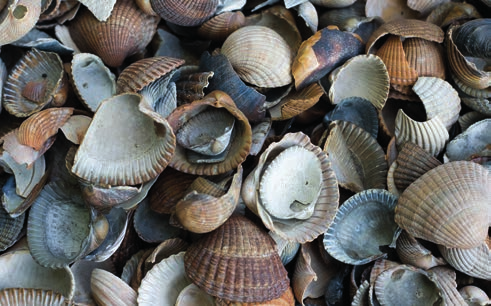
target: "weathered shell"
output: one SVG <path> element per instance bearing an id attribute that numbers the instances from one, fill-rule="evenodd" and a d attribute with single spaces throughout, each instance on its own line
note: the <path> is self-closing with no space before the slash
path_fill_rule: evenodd
<path id="1" fill-rule="evenodd" d="M 365 15 L 368 17 L 377 17 L 382 19 L 384 23 L 393 22 L 394 20 L 405 19 L 418 18 L 419 13 L 411 9 L 407 5 L 407 0 L 367 0 L 365 7 Z"/>
<path id="2" fill-rule="evenodd" d="M 484 114 L 476 111 L 470 111 L 460 116 L 459 117 L 458 122 L 462 132 L 464 132 L 472 125 L 480 121 L 488 118 L 489 117 Z"/>
<path id="3" fill-rule="evenodd" d="M 115 268 L 111 260 L 107 260 L 99 262 L 94 261 L 85 259 L 81 259 L 74 263 L 70 268 L 74 276 L 76 288 L 74 296 L 72 300 L 73 303 L 86 304 L 96 303 L 95 302 L 92 295 L 91 284 L 91 274 L 95 268 L 102 269 L 108 271 L 112 273 L 116 273 Z"/>
<path id="4" fill-rule="evenodd" d="M 281 237 L 277 234 L 273 232 L 270 231 L 268 234 L 272 237 L 275 242 L 278 253 L 280 256 L 283 264 L 285 265 L 292 261 L 295 257 L 301 245 L 300 243 L 292 241 L 289 241 Z"/>
<path id="5" fill-rule="evenodd" d="M 193 0 L 195 1 L 187 0 L 183 1 L 175 0 L 150 0 L 153 10 L 165 20 L 178 25 L 187 27 L 198 26 L 211 17 L 217 9 L 220 2 L 219 0 Z"/>
<path id="6" fill-rule="evenodd" d="M 116 2 L 116 0 L 106 0 L 102 1 L 98 0 L 81 0 L 79 2 L 85 5 L 94 15 L 99 21 L 104 22 L 109 18 Z"/>
<path id="7" fill-rule="evenodd" d="M 355 192 L 359 192 L 366 189 L 381 188 L 385 188 L 388 168 L 383 149 L 369 133 L 352 123 L 347 121 L 334 121 L 330 126 L 330 132 L 323 149 L 330 157 L 333 169 L 336 175 L 339 185 Z"/>
<path id="8" fill-rule="evenodd" d="M 203 23 L 200 27 L 196 33 L 205 39 L 209 39 L 217 41 L 224 41 L 231 33 L 245 25 L 245 15 L 240 11 L 235 12 L 225 12 L 218 15 Z"/>
<path id="9" fill-rule="evenodd" d="M 408 7 L 414 10 L 421 12 L 422 14 L 426 14 L 433 10 L 436 7 L 444 3 L 446 3 L 450 1 L 451 0 L 436 0 L 438 1 L 430 0 L 408 0 L 407 3 Z"/>
<path id="10" fill-rule="evenodd" d="M 489 201 L 490 185 L 489 172 L 481 165 L 466 161 L 456 161 L 447 163 L 432 169 L 423 175 L 408 187 L 401 195 L 395 210 L 395 220 L 399 225 L 413 236 L 427 240 L 450 247 L 463 248 L 471 248 L 476 247 L 483 243 L 488 235 L 489 219 Z"/>
<path id="11" fill-rule="evenodd" d="M 352 58 L 347 61 L 339 68 L 333 71 L 330 75 L 331 86 L 329 90 L 329 98 L 332 104 L 336 104 L 345 98 L 354 96 L 364 98 L 371 102 L 377 109 L 382 109 L 388 97 L 389 89 L 389 74 L 383 61 L 377 56 L 369 54 L 370 55 L 359 55 Z"/>
<path id="12" fill-rule="evenodd" d="M 477 306 L 483 304 L 490 303 L 491 301 L 484 290 L 476 286 L 470 285 L 468 285 L 463 287 L 458 290 L 462 297 L 468 305 Z"/>
<path id="13" fill-rule="evenodd" d="M 307 27 L 311 30 L 312 34 L 318 31 L 319 19 L 317 11 L 313 4 L 309 1 L 304 1 L 306 2 L 303 2 L 294 8 L 297 10 L 298 16 L 302 18 L 305 22 Z"/>
<path id="14" fill-rule="evenodd" d="M 491 100 L 489 99 L 482 98 L 462 97 L 462 102 L 469 107 L 474 110 L 487 116 L 491 116 Z M 490 93 L 491 95 L 491 91 L 490 89 Z"/>
<path id="15" fill-rule="evenodd" d="M 485 119 L 471 125 L 468 129 L 461 134 L 458 135 L 451 141 L 447 145 L 444 157 L 444 161 L 470 160 L 475 157 L 485 156 L 489 156 L 491 152 L 491 136 L 489 132 L 491 129 L 491 119 Z"/>
<path id="16" fill-rule="evenodd" d="M 322 88 L 318 83 L 314 83 L 310 85 L 299 90 L 293 90 L 288 93 L 279 103 L 272 107 L 268 109 L 271 116 L 272 120 L 285 120 L 290 119 L 296 116 L 315 105 L 319 100 L 324 93 Z"/>
<path id="17" fill-rule="evenodd" d="M 452 248 L 441 245 L 439 249 L 446 261 L 457 270 L 473 277 L 484 279 L 488 281 L 491 280 L 491 261 L 490 238 L 487 236 L 486 241 L 475 247 L 467 249 L 459 248 Z"/>
<path id="18" fill-rule="evenodd" d="M 5 171 L 14 175 L 15 179 L 15 190 L 18 195 L 26 199 L 30 194 L 42 180 L 45 173 L 46 167 L 45 158 L 43 157 L 38 158 L 30 167 L 24 164 L 18 164 L 6 150 L 0 153 L 0 165 L 3 169 Z M 13 207 L 6 207 L 6 209 L 10 214 L 23 213 Z"/>
<path id="19" fill-rule="evenodd" d="M 40 51 L 36 49 L 30 49 L 16 64 L 11 70 L 3 89 L 3 107 L 10 113 L 19 117 L 26 117 L 44 108 L 51 103 L 59 106 L 63 104 L 67 96 L 61 91 L 65 85 L 66 81 L 62 62 L 58 54 L 49 52 Z"/>
<path id="20" fill-rule="evenodd" d="M 186 103 L 190 103 L 196 100 L 202 99 L 205 95 L 205 90 L 207 90 L 211 80 L 214 75 L 214 71 L 202 72 L 199 71 L 199 66 L 190 65 L 186 66 L 182 66 L 175 74 L 180 76 L 175 80 L 178 105 L 181 105 Z"/>
<path id="21" fill-rule="evenodd" d="M 338 260 L 349 264 L 358 265 L 368 263 L 386 255 L 379 248 L 385 246 L 392 245 L 397 237 L 398 231 L 398 227 L 393 218 L 394 212 L 394 208 L 397 202 L 397 197 L 385 190 L 379 189 L 368 189 L 356 194 L 344 202 L 338 211 L 334 220 L 328 229 L 324 236 L 323 242 L 325 248 L 329 254 Z"/>
<path id="22" fill-rule="evenodd" d="M 478 18 L 482 18 L 481 14 L 478 11 L 472 4 L 463 2 L 448 2 L 438 6 L 427 16 L 426 21 L 437 25 L 443 28 L 447 26 L 460 20 L 469 20 Z"/>
<path id="23" fill-rule="evenodd" d="M 187 250 L 189 244 L 185 241 L 180 238 L 172 238 L 166 240 L 159 244 L 145 260 L 145 271 L 149 272 L 151 268 L 165 259 L 171 256 Z"/>
<path id="24" fill-rule="evenodd" d="M 68 24 L 69 31 L 73 40 L 82 52 L 92 53 L 98 55 L 106 65 L 113 67 L 117 67 L 121 65 L 127 56 L 140 52 L 145 48 L 152 38 L 156 30 L 159 19 L 158 17 L 147 15 L 140 10 L 133 1 L 117 1 L 110 16 L 106 22 L 100 22 L 87 8 L 81 8 L 75 19 Z"/>
<path id="25" fill-rule="evenodd" d="M 83 179 L 99 185 L 135 185 L 153 179 L 164 169 L 173 153 L 175 145 L 175 137 L 166 120 L 157 114 L 139 109 L 140 95 L 127 93 L 115 96 L 104 101 L 98 109 L 76 154 L 72 172 Z M 106 167 L 100 167 L 102 162 Z"/>
<path id="26" fill-rule="evenodd" d="M 175 306 L 192 306 L 196 305 L 209 306 L 215 306 L 215 299 L 204 291 L 200 289 L 200 288 L 193 284 L 190 284 L 184 288 L 179 294 L 175 302 Z"/>
<path id="27" fill-rule="evenodd" d="M 93 118 L 83 115 L 73 115 L 59 128 L 63 133 L 65 137 L 73 143 L 79 145 L 83 139 L 92 119 Z"/>
<path id="28" fill-rule="evenodd" d="M 98 304 L 112 306 L 122 305 L 127 306 L 136 305 L 137 293 L 126 283 L 112 273 L 98 268 L 97 268 L 92 271 L 91 278 L 91 285 L 92 295 Z"/>
<path id="29" fill-rule="evenodd" d="M 430 269 L 429 272 L 431 272 L 435 278 L 438 287 L 442 288 L 441 289 L 443 299 L 446 305 L 465 305 L 465 302 L 462 297 L 457 290 L 456 274 L 455 270 L 449 267 L 439 266 Z"/>
<path id="30" fill-rule="evenodd" d="M 240 215 L 233 215 L 220 227 L 216 230 L 207 234 L 188 248 L 184 257 L 184 263 L 187 276 L 199 287 L 211 295 L 227 300 L 243 302 L 263 302 L 280 297 L 289 288 L 289 282 L 286 271 L 274 246 L 274 242 L 270 236 L 251 221 Z M 228 281 L 230 277 L 234 278 L 234 282 Z"/>
<path id="31" fill-rule="evenodd" d="M 0 290 L 0 304 L 7 306 L 29 305 L 48 306 L 63 306 L 68 304 L 68 299 L 61 294 L 50 290 L 37 289 L 19 288 L 9 288 Z"/>
<path id="32" fill-rule="evenodd" d="M 260 216 L 265 226 L 286 240 L 302 243 L 311 241 L 327 229 L 334 216 L 339 196 L 336 186 L 337 182 L 326 154 L 318 147 L 312 144 L 307 136 L 302 133 L 288 133 L 279 142 L 271 144 L 261 155 L 258 165 L 249 175 L 244 182 L 241 193 L 245 204 L 256 214 Z M 295 163 L 289 165 L 291 158 L 295 159 L 295 151 L 311 160 L 302 167 L 293 167 Z M 291 170 L 285 174 L 281 168 L 287 166 Z M 282 201 L 275 201 L 275 196 L 280 196 Z M 282 154 L 287 157 L 283 161 L 275 159 L 282 158 Z M 287 151 L 294 154 L 288 157 Z M 272 180 L 268 181 L 269 176 Z M 277 204 L 283 204 L 276 207 Z"/>
<path id="33" fill-rule="evenodd" d="M 4 1 L 4 7 L 1 8 L 2 11 L 0 15 L 0 46 L 3 45 L 9 44 L 19 39 L 28 33 L 34 27 L 38 20 L 41 13 L 41 1 L 17 0 L 9 0 L 7 4 Z"/>
<path id="34" fill-rule="evenodd" d="M 396 250 L 399 257 L 402 263 L 408 264 L 419 268 L 427 270 L 436 266 L 445 265 L 446 261 L 441 258 L 436 257 L 417 240 L 412 236 L 405 231 L 402 231 L 397 240 L 396 245 Z"/>
<path id="35" fill-rule="evenodd" d="M 489 44 L 491 27 L 491 19 L 487 18 L 482 18 L 469 21 L 454 30 L 453 35 L 453 40 L 456 45 L 464 56 L 484 58 L 491 58 L 491 45 Z"/>
<path id="36" fill-rule="evenodd" d="M 291 68 L 292 57 L 290 48 L 284 39 L 276 31 L 264 26 L 247 26 L 241 28 L 229 35 L 223 44 L 220 52 L 227 57 L 237 73 L 242 80 L 260 87 L 279 87 L 292 83 Z"/>
<path id="37" fill-rule="evenodd" d="M 25 214 L 21 214 L 14 218 L 7 213 L 2 206 L 0 209 L 0 251 L 4 251 L 11 246 L 18 240 L 22 230 L 24 226 Z M 3 188 L 2 187 L 2 192 L 5 192 Z"/>

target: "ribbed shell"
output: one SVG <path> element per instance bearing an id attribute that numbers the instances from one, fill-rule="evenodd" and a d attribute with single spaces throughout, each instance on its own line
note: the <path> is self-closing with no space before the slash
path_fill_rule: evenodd
<path id="1" fill-rule="evenodd" d="M 0 17 L 1 22 L 0 25 L 0 46 L 3 45 L 9 44 L 21 38 L 29 32 L 36 24 L 41 13 L 42 1 L 20 0 L 9 0 L 7 5 L 7 0 L 5 0 Z"/>
<path id="2" fill-rule="evenodd" d="M 478 10 L 472 4 L 464 2 L 448 2 L 438 6 L 427 16 L 426 21 L 437 25 L 444 28 L 451 24 L 465 20 L 470 20 L 482 17 Z"/>
<path id="3" fill-rule="evenodd" d="M 227 300 L 243 302 L 263 302 L 280 297 L 289 287 L 289 281 L 287 273 L 275 248 L 273 239 L 265 232 L 251 221 L 240 215 L 233 215 L 223 225 L 216 230 L 203 236 L 200 240 L 192 244 L 186 252 L 184 259 L 186 274 L 196 285 L 211 295 Z"/>
<path id="4" fill-rule="evenodd" d="M 0 290 L 0 304 L 4 306 L 36 305 L 37 306 L 64 306 L 69 305 L 68 299 L 65 298 L 62 294 L 55 292 L 51 290 L 35 289 L 23 288 L 9 288 L 7 289 Z"/>
<path id="5" fill-rule="evenodd" d="M 420 38 L 406 38 L 403 43 L 403 46 L 409 66 L 415 69 L 419 77 L 434 77 L 442 79 L 445 79 L 445 66 L 443 50 L 437 42 L 430 41 Z"/>
<path id="6" fill-rule="evenodd" d="M 291 69 L 292 57 L 290 48 L 286 41 L 275 31 L 265 26 L 246 26 L 230 34 L 223 44 L 220 52 L 227 57 L 241 79 L 256 86 L 269 88 L 287 85 L 292 82 Z"/>
<path id="7" fill-rule="evenodd" d="M 70 35 L 77 46 L 83 52 L 92 53 L 98 55 L 103 61 L 107 65 L 111 67 L 117 67 L 121 65 L 126 57 L 142 51 L 150 41 L 155 33 L 159 18 L 145 14 L 139 9 L 133 1 L 122 0 L 124 1 L 117 1 L 110 16 L 106 22 L 101 22 L 85 7 L 81 7 L 74 20 L 68 24 Z"/>
<path id="8" fill-rule="evenodd" d="M 415 83 L 418 77 L 418 73 L 414 68 L 410 66 L 406 58 L 406 54 L 400 37 L 390 34 L 386 41 L 375 54 L 380 57 L 385 64 L 389 75 L 391 84 L 400 85 L 411 85 Z"/>
<path id="9" fill-rule="evenodd" d="M 466 305 L 466 301 L 464 300 L 462 296 L 457 289 L 456 277 L 456 273 L 454 269 L 447 267 L 439 266 L 433 268 L 429 270 L 433 275 L 437 284 L 441 289 L 442 295 L 446 305 L 451 306 L 455 306 Z"/>
<path id="10" fill-rule="evenodd" d="M 25 214 L 22 214 L 16 218 L 12 218 L 2 207 L 0 210 L 0 251 L 4 251 L 12 245 L 18 240 L 24 225 Z M 5 192 L 4 190 L 1 191 Z"/>
<path id="11" fill-rule="evenodd" d="M 181 228 L 170 225 L 170 215 L 166 214 L 159 214 L 151 210 L 147 199 L 144 199 L 138 206 L 134 215 L 133 220 L 134 227 L 139 237 L 144 241 L 151 243 L 159 243 L 172 238 L 178 237 L 182 232 Z"/>
<path id="12" fill-rule="evenodd" d="M 491 101 L 490 99 L 480 98 L 476 98 L 462 97 L 462 102 L 470 108 L 484 115 L 485 116 L 491 116 Z M 491 89 L 490 92 L 491 94 Z"/>
<path id="13" fill-rule="evenodd" d="M 249 303 L 233 301 L 229 301 L 218 298 L 215 298 L 215 305 L 218 306 L 289 306 L 294 305 L 295 301 L 291 286 L 279 298 L 264 302 L 256 302 L 258 303 L 253 302 Z"/>
<path id="14" fill-rule="evenodd" d="M 447 264 L 443 259 L 433 256 L 430 250 L 426 249 L 423 245 L 412 236 L 405 231 L 403 231 L 399 236 L 396 243 L 396 250 L 399 257 L 402 263 L 407 264 L 423 269 L 427 270 L 436 266 Z"/>
<path id="15" fill-rule="evenodd" d="M 198 34 L 205 39 L 208 39 L 216 41 L 223 41 L 232 33 L 236 30 L 245 25 L 245 15 L 240 11 L 235 12 L 225 12 L 218 15 L 203 23 L 198 30 Z"/>
<path id="16" fill-rule="evenodd" d="M 430 170 L 409 186 L 401 195 L 395 210 L 395 221 L 413 236 L 450 247 L 465 248 L 477 247 L 484 242 L 488 234 L 490 215 L 489 201 L 491 188 L 491 182 L 488 171 L 482 166 L 473 162 L 461 161 L 447 163 Z"/>
<path id="17" fill-rule="evenodd" d="M 448 248 L 444 246 L 439 246 L 440 251 L 449 264 L 457 270 L 462 272 L 470 276 L 487 280 L 487 281 L 491 280 L 491 253 L 490 246 L 491 242 L 489 237 L 485 241 L 476 247 L 468 249 L 452 248 Z"/>
<path id="18" fill-rule="evenodd" d="M 153 10 L 165 20 L 178 25 L 190 27 L 200 25 L 214 14 L 220 2 L 219 0 L 150 0 Z"/>
<path id="19" fill-rule="evenodd" d="M 175 137 L 166 120 L 159 116 L 149 113 L 144 113 L 139 109 L 140 95 L 127 93 L 115 96 L 104 101 L 98 109 L 77 152 L 72 169 L 72 172 L 81 178 L 99 185 L 136 185 L 153 179 L 164 169 L 171 157 L 175 146 Z"/>
<path id="20" fill-rule="evenodd" d="M 81 0 L 79 2 L 85 5 L 94 15 L 99 21 L 103 22 L 107 20 L 111 14 L 112 11 L 116 2 L 116 0 L 102 0 L 104 1 L 96 0 Z"/>
<path id="21" fill-rule="evenodd" d="M 310 108 L 318 102 L 321 97 L 324 93 L 322 87 L 318 83 L 314 83 L 297 91 L 293 90 L 286 96 L 282 98 L 280 102 L 268 110 L 271 116 L 272 120 L 285 120 L 290 119 L 296 116 Z"/>
<path id="22" fill-rule="evenodd" d="M 431 11 L 436 7 L 441 4 L 448 2 L 450 0 L 408 0 L 407 3 L 408 7 L 412 9 L 420 12 L 424 14 L 426 14 Z"/>
<path id="23" fill-rule="evenodd" d="M 92 295 L 99 305 L 118 306 L 127 306 L 136 305 L 137 294 L 131 287 L 118 277 L 110 272 L 97 268 L 92 271 L 91 278 L 91 285 Z"/>

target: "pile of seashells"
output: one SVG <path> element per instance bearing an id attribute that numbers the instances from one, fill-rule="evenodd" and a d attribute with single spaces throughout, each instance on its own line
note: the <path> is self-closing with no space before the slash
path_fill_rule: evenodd
<path id="1" fill-rule="evenodd" d="M 5 0 L 0 1 L 0 188 L 0 305 L 444 305 L 491 305 L 491 1 L 401 0 Z"/>

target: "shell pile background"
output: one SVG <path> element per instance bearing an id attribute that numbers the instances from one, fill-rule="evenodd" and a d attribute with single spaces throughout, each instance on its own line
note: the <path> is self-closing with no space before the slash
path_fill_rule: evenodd
<path id="1" fill-rule="evenodd" d="M 183 0 L 0 0 L 0 305 L 490 305 L 491 287 L 491 1 L 405 0 Z"/>

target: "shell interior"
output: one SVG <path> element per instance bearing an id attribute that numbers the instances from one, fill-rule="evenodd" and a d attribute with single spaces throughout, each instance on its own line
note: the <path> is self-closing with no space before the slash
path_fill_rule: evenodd
<path id="1" fill-rule="evenodd" d="M 311 217 L 320 194 L 322 183 L 322 175 L 321 164 L 316 155 L 312 152 L 302 147 L 296 146 L 292 146 L 281 152 L 266 168 L 260 180 L 259 192 L 259 196 L 263 206 L 273 217 L 280 219 L 307 219 Z M 302 161 L 302 165 L 299 167 L 298 161 Z"/>
<path id="2" fill-rule="evenodd" d="M 55 292 L 51 290 L 35 289 L 25 288 L 10 288 L 6 289 L 0 290 L 0 304 L 5 306 L 16 305 L 40 305 L 61 306 L 69 304 L 68 300 L 62 294 Z"/>

